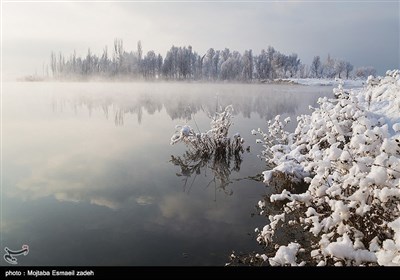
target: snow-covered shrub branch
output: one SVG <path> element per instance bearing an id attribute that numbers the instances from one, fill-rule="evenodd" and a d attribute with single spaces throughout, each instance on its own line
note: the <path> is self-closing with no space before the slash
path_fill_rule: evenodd
<path id="1" fill-rule="evenodd" d="M 187 125 L 179 126 L 181 125 L 176 126 L 176 132 L 171 138 L 171 145 L 182 142 L 187 146 L 192 153 L 201 154 L 199 155 L 209 157 L 207 156 L 213 155 L 216 157 L 223 157 L 226 155 L 232 155 L 239 156 L 244 150 L 243 148 L 244 140 L 238 132 L 232 138 L 228 137 L 229 128 L 232 126 L 232 116 L 233 108 L 230 104 L 220 113 L 217 112 L 211 119 L 211 129 L 205 133 L 197 132 L 191 127 Z"/>
<path id="2" fill-rule="evenodd" d="M 268 254 L 262 255 L 262 260 L 269 265 L 294 265 L 306 261 L 311 265 L 400 265 L 400 70 L 387 71 L 385 78 L 368 77 L 366 88 L 346 92 L 341 85 L 333 91 L 338 99 L 321 98 L 318 102 L 320 107 L 313 109 L 312 114 L 298 117 L 298 126 L 293 133 L 284 132 L 279 116 L 269 123 L 267 132 L 252 131 L 263 138 L 257 141 L 263 143 L 265 149 L 261 155 L 272 168 L 264 172 L 264 182 L 269 185 L 277 184 L 275 180 L 284 178 L 282 185 L 283 190 L 267 197 L 268 201 L 260 201 L 259 205 L 263 214 L 269 215 L 269 223 L 263 229 L 258 231 L 258 241 L 266 245 Z M 292 228 L 302 228 L 307 238 L 291 240 L 280 240 L 278 232 L 283 229 L 290 232 Z M 295 185 L 307 184 L 306 190 L 302 192 Z M 271 212 L 271 204 L 277 205 Z M 306 241 L 311 243 L 305 246 Z"/>
<path id="3" fill-rule="evenodd" d="M 276 152 L 281 150 L 278 148 L 272 151 L 271 147 L 283 147 L 288 144 L 288 139 L 289 133 L 284 130 L 285 126 L 291 121 L 289 117 L 284 120 L 284 122 L 281 122 L 280 115 L 277 115 L 272 122 L 270 119 L 267 123 L 268 124 L 268 128 L 267 132 L 263 132 L 259 127 L 257 130 L 252 130 L 252 135 L 261 135 L 263 139 L 257 139 L 257 143 L 263 144 L 264 149 L 259 157 L 265 159 L 268 164 L 270 164 L 274 162 L 273 158 Z"/>

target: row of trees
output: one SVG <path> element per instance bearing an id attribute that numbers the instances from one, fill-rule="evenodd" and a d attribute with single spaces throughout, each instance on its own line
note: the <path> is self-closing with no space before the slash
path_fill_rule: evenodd
<path id="1" fill-rule="evenodd" d="M 311 64 L 310 71 L 310 76 L 316 78 L 322 78 L 320 77 L 329 78 L 335 78 L 333 77 L 343 78 L 344 77 L 348 79 L 353 71 L 354 67 L 350 62 L 338 59 L 332 59 L 329 54 L 326 61 L 322 64 L 320 56 L 315 56 Z M 376 69 L 370 66 L 366 67 L 360 67 L 355 70 L 352 77 L 361 78 L 365 78 L 371 75 L 376 76 Z"/>
<path id="2" fill-rule="evenodd" d="M 106 46 L 101 56 L 92 53 L 90 49 L 85 57 L 78 57 L 75 51 L 67 60 L 61 52 L 57 55 L 53 52 L 51 53 L 50 64 L 52 76 L 58 79 L 66 79 L 83 78 L 96 76 L 105 77 L 119 77 L 176 80 L 235 81 L 249 82 L 253 80 L 270 80 L 278 78 L 285 78 L 296 77 L 303 78 L 314 77 L 318 78 L 349 77 L 353 70 L 353 66 L 349 62 L 328 57 L 326 61 L 322 63 L 320 57 L 316 56 L 310 66 L 303 64 L 295 53 L 288 55 L 282 53 L 269 46 L 266 50 L 262 49 L 260 55 L 254 55 L 251 49 L 245 50 L 242 54 L 237 51 L 231 51 L 230 49 L 218 50 L 211 48 L 204 54 L 199 54 L 193 50 L 191 46 L 185 47 L 172 46 L 166 54 L 165 58 L 151 50 L 144 54 L 140 40 L 135 51 L 125 51 L 122 39 L 115 39 L 111 56 Z M 364 77 L 375 73 L 373 67 L 365 67 L 355 70 L 355 76 Z"/>

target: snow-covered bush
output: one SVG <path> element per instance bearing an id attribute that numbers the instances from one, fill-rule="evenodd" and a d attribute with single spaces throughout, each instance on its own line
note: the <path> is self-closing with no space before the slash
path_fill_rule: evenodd
<path id="1" fill-rule="evenodd" d="M 232 171 L 239 172 L 242 159 L 241 154 L 245 151 L 243 150 L 244 140 L 237 132 L 232 139 L 227 136 L 232 123 L 232 115 L 233 107 L 229 105 L 220 113 L 217 112 L 211 119 L 211 129 L 204 133 L 196 133 L 193 128 L 187 125 L 180 126 L 176 126 L 176 131 L 171 140 L 171 145 L 181 142 L 185 143 L 189 149 L 181 156 L 171 156 L 170 162 L 176 166 L 180 166 L 181 172 L 176 174 L 183 177 L 184 185 L 184 189 L 191 188 L 197 175 L 201 174 L 203 169 L 205 174 L 207 170 L 211 170 L 212 175 L 207 187 L 213 182 L 216 189 L 223 190 L 227 195 L 232 195 L 232 190 L 228 190 L 227 187 L 231 182 L 230 177 Z M 194 174 L 194 177 L 189 186 L 187 186 L 188 179 Z M 233 167 L 230 166 L 233 162 Z"/>
<path id="2" fill-rule="evenodd" d="M 181 142 L 186 144 L 191 152 L 197 154 L 207 157 L 213 155 L 216 157 L 222 157 L 233 154 L 236 156 L 243 152 L 243 148 L 244 140 L 239 133 L 235 134 L 232 139 L 228 136 L 229 129 L 232 124 L 232 116 L 233 108 L 230 104 L 220 113 L 217 112 L 211 119 L 211 129 L 204 133 L 200 132 L 196 133 L 193 128 L 187 125 L 180 126 L 176 126 L 176 132 L 171 138 L 171 145 Z"/>
<path id="3" fill-rule="evenodd" d="M 385 78 L 368 77 L 366 88 L 345 92 L 341 84 L 334 92 L 338 99 L 319 98 L 319 108 L 312 108 L 312 114 L 298 117 L 298 126 L 292 134 L 285 131 L 278 115 L 273 122 L 269 122 L 267 133 L 260 130 L 252 132 L 262 137 L 256 141 L 264 144 L 264 151 L 261 155 L 272 168 L 264 172 L 264 183 L 277 186 L 275 180 L 284 178 L 280 190 L 258 203 L 263 215 L 269 215 L 269 223 L 261 230 L 255 229 L 258 233 L 258 241 L 267 247 L 263 259 L 266 264 L 296 265 L 303 260 L 312 265 L 400 265 L 400 70 L 387 71 Z M 294 234 L 290 235 L 294 240 L 279 238 L 279 231 L 289 232 L 301 228 L 306 238 L 300 238 Z M 306 191 L 301 191 L 297 186 L 307 183 Z M 283 258 L 282 252 L 292 253 Z"/>

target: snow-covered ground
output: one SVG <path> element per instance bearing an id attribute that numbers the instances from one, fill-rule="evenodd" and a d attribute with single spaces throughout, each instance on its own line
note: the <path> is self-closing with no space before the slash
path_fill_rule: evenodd
<path id="1" fill-rule="evenodd" d="M 285 82 L 289 82 L 298 84 L 302 85 L 313 86 L 336 86 L 340 85 L 338 84 L 342 82 L 344 87 L 349 88 L 361 87 L 365 85 L 365 80 L 364 80 L 357 79 L 359 80 L 346 79 L 342 80 L 338 79 L 328 79 L 306 78 L 302 79 L 298 78 L 289 78 L 287 79 L 281 79 L 278 81 Z"/>
<path id="2" fill-rule="evenodd" d="M 284 130 L 284 125 L 290 120 L 281 121 L 279 116 L 268 123 L 268 130 L 264 133 L 260 128 L 252 133 L 262 137 L 256 141 L 265 145 L 261 157 L 273 168 L 264 172 L 265 183 L 271 187 L 278 179 L 287 183 L 287 188 L 271 195 L 259 203 L 263 215 L 267 214 L 270 222 L 260 230 L 256 229 L 259 243 L 273 246 L 271 250 L 262 255 L 262 261 L 271 265 L 302 265 L 304 260 L 311 265 L 400 265 L 400 70 L 387 71 L 385 78 L 369 77 L 364 87 L 345 91 L 341 83 L 334 90 L 337 99 L 320 98 L 318 108 L 311 108 L 312 114 L 298 117 L 298 125 L 294 133 L 289 133 Z M 291 232 L 291 228 L 304 229 L 309 238 L 282 241 L 277 235 L 283 230 Z M 301 193 L 293 184 L 308 184 L 306 191 Z M 271 204 L 277 204 L 278 210 L 271 211 Z M 313 80 L 307 79 L 306 84 L 314 84 Z"/>

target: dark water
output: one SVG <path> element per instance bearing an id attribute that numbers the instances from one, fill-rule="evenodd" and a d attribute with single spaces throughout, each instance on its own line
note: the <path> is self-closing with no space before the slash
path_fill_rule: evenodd
<path id="1" fill-rule="evenodd" d="M 257 85 L 125 83 L 7 83 L 3 85 L 2 209 L 1 248 L 20 249 L 23 244 L 29 245 L 29 255 L 17 257 L 19 265 L 225 265 L 232 250 L 246 252 L 261 250 L 255 241 L 254 228 L 265 225 L 266 219 L 255 215 L 255 206 L 267 188 L 260 182 L 247 179 L 264 171 L 264 163 L 257 158 L 261 148 L 250 133 L 252 129 L 265 128 L 265 121 L 279 114 L 292 117 L 309 112 L 308 105 L 314 105 L 319 96 L 331 96 L 331 87 L 320 87 Z M 204 131 L 209 129 L 208 113 L 214 113 L 217 107 L 233 104 L 235 111 L 234 123 L 230 133 L 239 132 L 250 147 L 250 151 L 243 154 L 242 162 L 225 163 L 186 161 L 182 157 L 186 148 L 181 144 L 170 146 L 169 142 L 177 124 L 187 123 Z M 181 160 L 171 162 L 171 155 Z"/>

